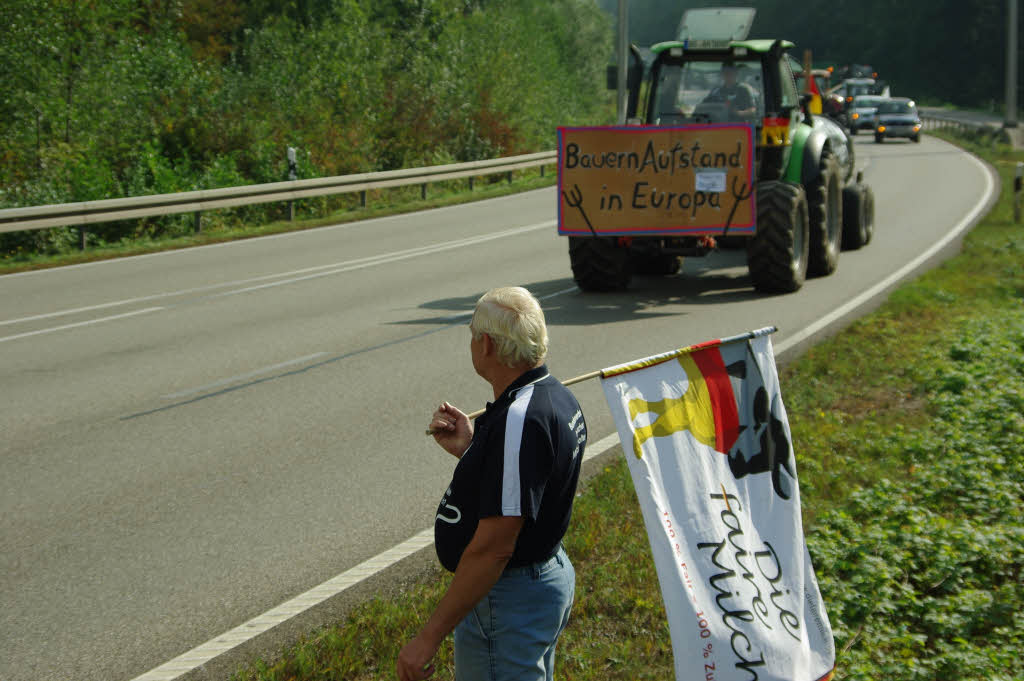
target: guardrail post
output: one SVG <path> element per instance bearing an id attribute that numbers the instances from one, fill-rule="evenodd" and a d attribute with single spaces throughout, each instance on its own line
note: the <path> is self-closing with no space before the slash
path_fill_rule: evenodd
<path id="1" fill-rule="evenodd" d="M 86 250 L 86 244 L 88 231 L 86 227 L 83 226 L 79 228 L 79 249 L 82 251 Z"/>
<path id="2" fill-rule="evenodd" d="M 512 171 L 508 171 L 507 176 L 507 181 L 509 185 L 511 185 L 513 181 L 513 173 Z"/>
<path id="3" fill-rule="evenodd" d="M 360 207 L 365 209 L 366 205 L 366 192 L 367 191 L 364 190 L 360 191 Z"/>
<path id="4" fill-rule="evenodd" d="M 194 232 L 197 234 L 201 232 L 201 211 L 196 211 L 193 216 Z"/>
<path id="5" fill-rule="evenodd" d="M 297 169 L 296 152 L 295 147 L 287 147 L 288 177 L 289 181 L 295 181 L 297 178 Z M 288 200 L 288 218 L 289 222 L 294 221 L 294 200 Z"/>
<path id="6" fill-rule="evenodd" d="M 469 191 L 473 191 L 474 187 L 474 176 L 473 178 L 472 176 L 468 178 L 468 183 Z"/>
<path id="7" fill-rule="evenodd" d="M 425 183 L 421 184 L 421 200 L 425 200 L 426 199 L 427 189 L 427 185 L 428 184 Z"/>

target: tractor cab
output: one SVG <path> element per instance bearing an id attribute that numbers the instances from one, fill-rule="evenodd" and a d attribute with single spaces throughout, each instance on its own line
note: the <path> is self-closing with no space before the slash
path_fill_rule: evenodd
<path id="1" fill-rule="evenodd" d="M 792 68 L 795 61 L 785 53 L 793 44 L 780 40 L 684 40 L 660 43 L 652 47 L 646 101 L 639 104 L 636 114 L 640 122 L 650 125 L 747 124 L 753 126 L 758 146 L 756 176 L 761 179 L 779 179 L 788 163 L 791 142 L 803 118 Z"/>

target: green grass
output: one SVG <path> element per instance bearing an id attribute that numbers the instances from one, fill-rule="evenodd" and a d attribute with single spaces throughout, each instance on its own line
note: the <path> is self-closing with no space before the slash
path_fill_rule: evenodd
<path id="1" fill-rule="evenodd" d="M 787 366 L 780 374 L 798 461 L 806 534 L 839 650 L 836 679 L 931 681 L 962 679 L 998 681 L 1022 678 L 1019 658 L 1024 650 L 1024 305 L 1024 226 L 1012 224 L 1012 172 L 1020 152 L 958 140 L 996 166 L 1003 180 L 1003 194 L 994 209 L 966 238 L 963 253 L 894 292 L 882 307 Z M 583 485 L 565 543 L 577 569 L 577 599 L 569 626 L 559 645 L 558 678 L 578 680 L 672 679 L 672 655 L 661 597 L 638 505 L 624 460 L 619 458 Z M 391 679 L 399 647 L 415 633 L 449 582 L 440 571 L 399 594 L 381 595 L 354 609 L 344 621 L 311 634 L 270 662 L 256 661 L 235 674 L 236 680 Z M 438 653 L 438 679 L 454 677 L 450 638 Z"/>
<path id="2" fill-rule="evenodd" d="M 466 180 L 433 183 L 428 185 L 427 199 L 421 198 L 419 185 L 368 192 L 366 208 L 359 206 L 358 195 L 350 194 L 335 198 L 329 202 L 345 206 L 318 217 L 298 218 L 292 221 L 284 220 L 263 224 L 243 224 L 232 218 L 232 211 L 208 211 L 203 214 L 202 232 L 160 239 L 138 238 L 122 243 L 91 245 L 85 250 L 72 250 L 51 254 L 18 253 L 0 257 L 0 275 L 179 249 L 333 225 L 453 205 L 513 194 L 554 185 L 556 175 L 548 167 L 542 177 L 538 169 L 514 171 L 509 183 L 502 174 L 477 178 L 471 191 Z M 304 212 L 299 201 L 298 215 Z"/>

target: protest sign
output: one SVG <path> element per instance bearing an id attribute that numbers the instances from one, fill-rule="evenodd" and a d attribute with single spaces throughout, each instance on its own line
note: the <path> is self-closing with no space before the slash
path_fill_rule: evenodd
<path id="1" fill-rule="evenodd" d="M 560 128 L 558 149 L 559 197 L 558 220 L 559 234 L 574 236 L 686 236 L 719 235 L 727 228 L 729 233 L 752 234 L 755 228 L 755 208 L 753 194 L 755 165 L 753 127 L 743 124 L 664 127 L 620 126 Z"/>

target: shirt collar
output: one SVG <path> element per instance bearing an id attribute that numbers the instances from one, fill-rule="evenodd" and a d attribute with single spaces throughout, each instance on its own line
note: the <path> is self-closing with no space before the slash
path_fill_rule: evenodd
<path id="1" fill-rule="evenodd" d="M 518 390 L 526 386 L 544 379 L 550 374 L 545 363 L 541 365 L 526 371 L 510 384 L 494 402 L 489 402 L 485 405 L 488 410 L 495 404 L 507 400 L 512 400 Z"/>

